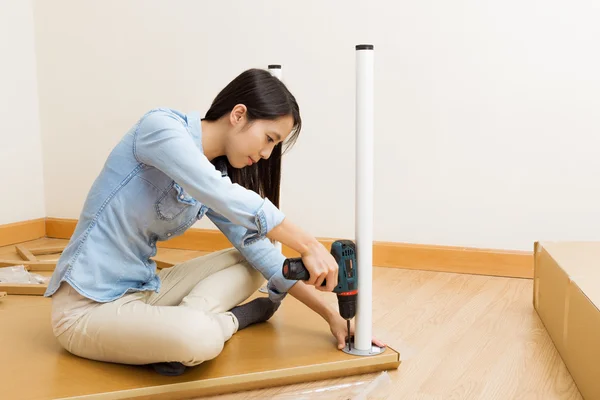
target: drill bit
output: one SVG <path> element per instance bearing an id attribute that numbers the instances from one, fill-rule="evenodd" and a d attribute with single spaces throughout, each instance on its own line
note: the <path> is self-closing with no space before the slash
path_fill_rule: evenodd
<path id="1" fill-rule="evenodd" d="M 351 348 L 351 342 L 350 325 L 350 321 L 348 318 L 347 323 L 348 341 L 348 349 L 350 352 Z"/>

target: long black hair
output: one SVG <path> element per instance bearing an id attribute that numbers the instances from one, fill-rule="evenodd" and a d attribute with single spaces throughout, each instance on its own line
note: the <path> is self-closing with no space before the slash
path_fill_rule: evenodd
<path id="1" fill-rule="evenodd" d="M 232 182 L 237 183 L 269 199 L 275 206 L 279 207 L 280 182 L 281 178 L 281 157 L 295 142 L 300 132 L 302 123 L 298 105 L 296 100 L 284 83 L 267 71 L 262 69 L 250 69 L 243 72 L 234 79 L 217 95 L 203 120 L 215 121 L 227 114 L 238 104 L 246 105 L 248 123 L 260 119 L 274 120 L 280 117 L 291 115 L 293 119 L 293 128 L 285 143 L 285 149 L 281 142 L 276 145 L 268 159 L 261 159 L 255 164 L 241 169 L 235 168 L 229 163 L 225 155 L 217 158 L 212 161 L 219 168 L 225 168 Z"/>

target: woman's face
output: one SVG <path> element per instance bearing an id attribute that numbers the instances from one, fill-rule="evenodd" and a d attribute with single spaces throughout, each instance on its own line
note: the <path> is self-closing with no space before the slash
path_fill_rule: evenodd
<path id="1" fill-rule="evenodd" d="M 286 139 L 293 128 L 293 119 L 291 115 L 281 117 L 275 120 L 258 120 L 248 123 L 245 112 L 236 114 L 236 109 L 232 110 L 233 120 L 233 128 L 231 133 L 229 142 L 226 147 L 226 154 L 230 164 L 236 168 L 241 168 L 252 165 L 257 162 L 262 158 L 266 159 L 269 158 L 275 146 Z"/>

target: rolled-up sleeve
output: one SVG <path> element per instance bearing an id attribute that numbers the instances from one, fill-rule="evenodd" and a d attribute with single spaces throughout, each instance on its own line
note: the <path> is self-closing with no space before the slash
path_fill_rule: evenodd
<path id="1" fill-rule="evenodd" d="M 244 228 L 239 243 L 242 248 L 264 239 L 267 233 L 284 220 L 284 214 L 267 198 L 263 198 L 253 191 L 231 182 L 230 178 L 221 174 L 196 145 L 187 129 L 185 121 L 167 110 L 157 109 L 148 113 L 141 119 L 135 132 L 134 145 L 134 155 L 139 162 L 157 168 L 170 177 L 197 200 L 226 218 L 234 224 Z"/>
<path id="2" fill-rule="evenodd" d="M 262 239 L 249 246 L 242 246 L 245 236 L 243 228 L 232 223 L 226 218 L 213 210 L 208 209 L 206 215 L 219 229 L 240 252 L 253 267 L 262 274 L 264 278 L 268 280 L 267 285 L 269 297 L 272 301 L 277 302 L 281 301 L 286 295 L 288 291 L 293 285 L 297 283 L 297 280 L 289 280 L 284 277 L 282 273 L 282 268 L 285 257 L 280 251 L 276 249 L 269 239 Z"/>

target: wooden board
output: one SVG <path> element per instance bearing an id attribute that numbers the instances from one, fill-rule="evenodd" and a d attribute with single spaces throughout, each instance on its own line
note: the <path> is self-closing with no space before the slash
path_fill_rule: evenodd
<path id="1" fill-rule="evenodd" d="M 28 295 L 43 296 L 48 286 L 47 284 L 28 284 L 6 283 L 0 283 L 0 291 L 6 292 L 7 294 L 16 295 Z"/>
<path id="2" fill-rule="evenodd" d="M 67 245 L 60 245 L 56 246 L 46 246 L 37 248 L 33 248 L 29 249 L 32 254 L 36 256 L 41 255 L 58 254 L 63 252 L 66 246 Z"/>
<path id="3" fill-rule="evenodd" d="M 50 260 L 46 261 L 41 260 L 37 262 L 31 262 L 27 264 L 28 270 L 33 272 L 48 271 L 54 271 L 57 263 L 58 262 L 54 260 Z"/>
<path id="4" fill-rule="evenodd" d="M 383 267 L 472 274 L 524 278 L 533 278 L 533 251 L 518 251 L 494 249 L 483 249 L 463 247 L 414 244 L 376 241 L 373 246 L 373 265 Z M 230 243 L 222 233 L 217 230 L 192 228 L 180 236 L 164 242 L 158 242 L 157 247 L 162 248 L 181 249 L 208 252 L 230 247 Z M 77 220 L 67 219 L 47 218 L 46 225 L 47 237 L 69 239 L 76 227 Z M 283 253 L 288 257 L 294 257 L 299 254 L 283 245 Z M 321 237 L 320 241 L 328 248 L 335 239 Z"/>
<path id="5" fill-rule="evenodd" d="M 0 267 L 5 267 L 9 266 L 22 265 L 26 267 L 30 271 L 52 271 L 55 269 L 57 261 L 53 260 L 40 260 L 36 261 L 14 260 L 8 260 L 2 259 L 4 260 L 0 260 Z"/>
<path id="6" fill-rule="evenodd" d="M 37 258 L 29 250 L 21 245 L 16 245 L 15 248 L 17 253 L 23 260 L 28 261 L 37 261 Z"/>
<path id="7" fill-rule="evenodd" d="M 92 361 L 74 356 L 62 349 L 54 337 L 49 323 L 51 300 L 46 298 L 19 296 L 7 296 L 0 309 L 3 329 L 0 329 L 0 343 L 11 343 L 3 348 L 3 358 L 12 362 L 0 363 L 3 398 L 23 400 L 77 398 L 84 396 L 88 399 L 121 399 L 125 398 L 168 399 L 190 398 L 228 392 L 281 385 L 398 368 L 400 354 L 389 348 L 382 354 L 370 357 L 351 356 L 337 350 L 328 326 L 319 316 L 291 297 L 285 300 L 276 314 L 269 322 L 252 326 L 235 334 L 225 345 L 223 352 L 215 359 L 190 370 L 178 377 L 160 376 L 147 367 L 122 365 Z M 36 384 L 31 385 L 33 376 Z"/>
<path id="8" fill-rule="evenodd" d="M 54 252 L 57 249 L 64 248 L 67 244 L 69 240 L 42 237 L 44 238 L 41 238 L 17 244 L 29 249 L 39 260 L 57 259 L 60 255 Z M 0 259 L 10 259 L 21 260 L 21 257 L 17 254 L 15 244 L 12 245 L 0 246 Z M 51 254 L 38 254 L 36 249 L 49 249 L 53 251 Z"/>
<path id="9" fill-rule="evenodd" d="M 0 292 L 0 299 L 8 295 L 7 294 L 6 292 Z"/>

